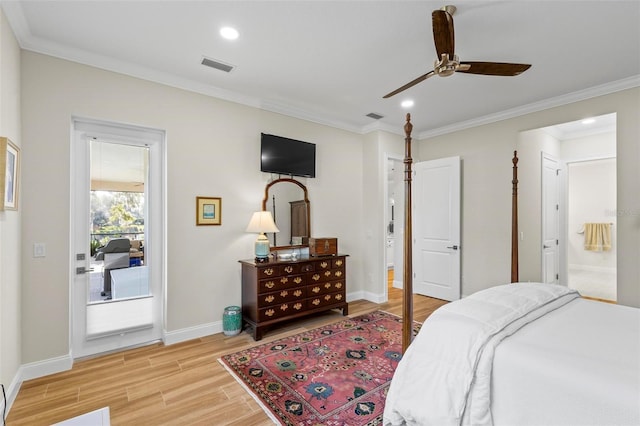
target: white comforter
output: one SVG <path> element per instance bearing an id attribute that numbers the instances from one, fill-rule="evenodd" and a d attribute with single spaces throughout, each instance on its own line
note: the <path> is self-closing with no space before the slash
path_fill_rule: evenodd
<path id="1" fill-rule="evenodd" d="M 534 283 L 519 283 L 493 287 L 442 307 L 431 315 L 404 355 L 397 368 L 388 393 L 384 413 L 384 425 L 435 425 L 439 426 L 464 424 L 479 425 L 491 425 L 491 372 L 495 347 L 506 337 L 512 334 L 521 327 L 579 297 L 578 293 L 563 286 Z"/>

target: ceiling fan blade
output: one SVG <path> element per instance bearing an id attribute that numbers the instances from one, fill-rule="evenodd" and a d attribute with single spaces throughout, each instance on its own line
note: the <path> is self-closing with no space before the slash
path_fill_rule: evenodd
<path id="1" fill-rule="evenodd" d="M 434 70 L 429 72 L 415 79 L 401 87 L 391 92 L 384 96 L 382 97 L 384 98 L 388 98 L 393 96 L 419 83 L 425 80 L 435 74 Z"/>
<path id="2" fill-rule="evenodd" d="M 529 69 L 532 65 L 528 64 L 502 63 L 496 62 L 474 62 L 465 61 L 460 63 L 461 66 L 469 66 L 469 69 L 458 69 L 457 72 L 475 74 L 501 76 L 516 76 Z"/>
<path id="3" fill-rule="evenodd" d="M 432 21 L 434 41 L 437 53 L 437 58 L 438 60 L 442 58 L 442 54 L 448 54 L 452 59 L 455 52 L 454 23 L 451 14 L 444 10 L 434 10 L 432 13 Z"/>

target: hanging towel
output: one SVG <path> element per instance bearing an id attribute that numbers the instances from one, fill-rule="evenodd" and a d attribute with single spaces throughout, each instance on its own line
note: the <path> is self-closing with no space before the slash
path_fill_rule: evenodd
<path id="1" fill-rule="evenodd" d="M 585 246 L 585 250 L 596 251 L 607 251 L 611 249 L 611 223 L 584 223 Z"/>

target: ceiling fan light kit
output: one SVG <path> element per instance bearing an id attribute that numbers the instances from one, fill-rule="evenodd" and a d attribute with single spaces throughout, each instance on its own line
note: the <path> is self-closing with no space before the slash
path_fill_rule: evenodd
<path id="1" fill-rule="evenodd" d="M 448 5 L 432 12 L 432 21 L 434 41 L 438 57 L 435 61 L 433 70 L 415 79 L 401 87 L 385 95 L 384 98 L 388 98 L 408 89 L 434 75 L 442 77 L 447 77 L 457 72 L 481 75 L 506 76 L 517 76 L 531 67 L 531 64 L 501 63 L 503 62 L 481 62 L 473 61 L 461 62 L 455 52 L 455 41 L 453 20 L 452 16 L 457 9 L 452 5 Z"/>

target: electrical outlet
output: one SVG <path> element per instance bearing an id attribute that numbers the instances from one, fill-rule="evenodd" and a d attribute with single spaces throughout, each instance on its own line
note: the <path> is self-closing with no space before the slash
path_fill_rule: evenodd
<path id="1" fill-rule="evenodd" d="M 46 255 L 46 244 L 44 243 L 34 243 L 33 250 L 33 256 L 34 258 L 41 257 L 45 257 Z"/>

